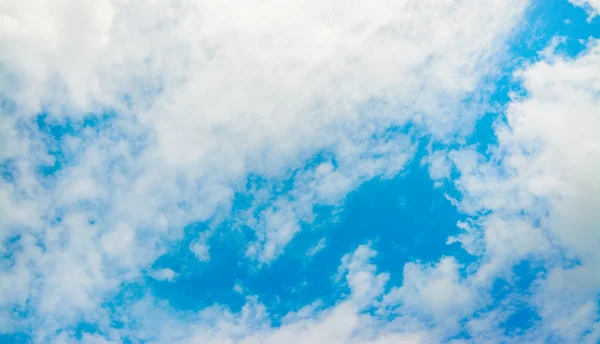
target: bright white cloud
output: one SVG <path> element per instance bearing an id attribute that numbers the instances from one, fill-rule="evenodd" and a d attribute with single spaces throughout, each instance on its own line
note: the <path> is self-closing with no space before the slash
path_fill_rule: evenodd
<path id="1" fill-rule="evenodd" d="M 161 281 L 167 281 L 171 282 L 172 281 L 177 277 L 177 273 L 171 269 L 167 268 L 161 268 L 163 269 L 159 269 L 152 272 L 151 275 L 154 279 Z"/>

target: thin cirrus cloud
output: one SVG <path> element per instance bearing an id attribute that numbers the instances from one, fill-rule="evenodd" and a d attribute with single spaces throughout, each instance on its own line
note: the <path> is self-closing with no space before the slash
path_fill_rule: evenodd
<path id="1" fill-rule="evenodd" d="M 597 322 L 600 260 L 595 196 L 598 192 L 600 56 L 597 41 L 586 37 L 586 48 L 575 57 L 548 49 L 510 75 L 524 92 L 511 93 L 492 129 L 495 142 L 484 152 L 465 144 L 478 118 L 489 109 L 490 80 L 505 72 L 509 44 L 534 6 L 523 1 L 357 1 L 349 4 L 332 1 L 266 2 L 181 1 L 149 2 L 107 1 L 83 2 L 63 1 L 11 1 L 0 5 L 0 59 L 1 139 L 0 215 L 2 263 L 0 293 L 0 333 L 24 334 L 31 342 L 120 342 L 127 341 L 215 343 L 394 343 L 544 341 L 598 341 L 600 330 Z M 364 184 L 398 177 L 417 153 L 423 140 L 430 141 L 427 156 L 421 157 L 435 183 L 464 216 L 449 243 L 457 243 L 474 258 L 469 263 L 448 255 L 431 262 L 401 262 L 401 277 L 380 270 L 375 262 L 386 257 L 374 239 L 335 259 L 340 269 L 331 282 L 348 290 L 331 304 L 317 302 L 291 307 L 280 326 L 257 296 L 238 287 L 244 300 L 239 312 L 219 303 L 199 310 L 178 310 L 149 292 L 139 295 L 127 288 L 148 286 L 147 277 L 176 286 L 189 272 L 167 267 L 153 268 L 158 258 L 185 244 L 197 264 L 210 265 L 219 261 L 219 252 L 210 246 L 211 238 L 221 238 L 224 222 L 231 230 L 246 231 L 240 258 L 255 269 L 265 269 L 293 247 L 296 238 L 315 223 L 321 206 L 343 209 L 344 200 Z M 512 267 L 525 260 L 544 266 L 543 272 L 526 290 L 513 291 L 510 298 L 495 305 L 494 284 L 499 278 L 511 281 Z M 497 328 L 514 312 L 514 304 L 523 304 L 536 311 L 537 319 L 530 329 L 517 335 Z M 318 238 L 302 256 L 327 256 L 330 239 Z M 596 2 L 570 1 L 587 13 L 588 25 L 595 25 Z M 208 223 L 207 231 L 191 234 L 184 230 L 190 223 Z M 81 331 L 81 322 L 94 328 Z"/>

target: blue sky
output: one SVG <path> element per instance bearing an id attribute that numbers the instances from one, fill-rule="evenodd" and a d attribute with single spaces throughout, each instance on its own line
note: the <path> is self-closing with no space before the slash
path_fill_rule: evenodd
<path id="1" fill-rule="evenodd" d="M 598 343 L 600 339 L 600 220 L 597 213 L 600 177 L 600 4 L 597 0 L 533 1 L 407 1 L 338 3 L 316 1 L 227 3 L 207 1 L 124 2 L 107 0 L 84 4 L 74 1 L 11 1 L 0 6 L 0 48 L 0 145 L 0 343 L 553 343 Z"/>

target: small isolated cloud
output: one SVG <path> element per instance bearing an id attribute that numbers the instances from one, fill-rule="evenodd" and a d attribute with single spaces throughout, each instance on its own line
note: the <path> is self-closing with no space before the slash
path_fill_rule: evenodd
<path id="1" fill-rule="evenodd" d="M 245 294 L 244 293 L 244 288 L 239 284 L 235 284 L 233 288 L 233 291 L 241 295 Z"/>
<path id="2" fill-rule="evenodd" d="M 453 257 L 444 257 L 436 265 L 424 266 L 412 262 L 405 264 L 403 272 L 403 285 L 399 288 L 395 288 L 384 298 L 383 305 L 402 305 L 400 309 L 402 314 L 413 314 L 424 319 L 433 318 L 441 328 L 446 324 L 456 325 L 457 321 L 473 311 L 477 303 L 477 297 L 469 282 L 459 276 L 459 266 Z"/>
<path id="3" fill-rule="evenodd" d="M 169 268 L 161 268 L 163 269 L 154 270 L 151 274 L 151 276 L 155 279 L 159 281 L 166 281 L 170 282 L 174 281 L 178 274 L 176 272 Z"/>
<path id="4" fill-rule="evenodd" d="M 209 248 L 207 244 L 201 241 L 196 241 L 191 243 L 189 247 L 190 249 L 194 254 L 197 259 L 203 262 L 206 262 L 210 260 Z"/>

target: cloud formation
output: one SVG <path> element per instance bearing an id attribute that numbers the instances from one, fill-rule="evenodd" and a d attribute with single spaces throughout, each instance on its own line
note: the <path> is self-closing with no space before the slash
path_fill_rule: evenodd
<path id="1" fill-rule="evenodd" d="M 82 341 L 92 343 L 134 341 L 218 343 L 427 343 L 451 340 L 514 341 L 494 325 L 511 314 L 509 307 L 491 308 L 494 281 L 510 277 L 512 268 L 524 259 L 543 263 L 545 271 L 525 293 L 512 295 L 535 309 L 541 320 L 521 340 L 598 341 L 600 330 L 597 319 L 600 261 L 597 177 L 600 173 L 599 108 L 600 50 L 592 38 L 582 55 L 571 58 L 550 52 L 515 74 L 526 93 L 513 95 L 506 107 L 506 120 L 498 119 L 494 127 L 497 142 L 484 154 L 462 143 L 485 110 L 488 78 L 500 73 L 507 42 L 525 16 L 527 1 L 356 1 L 350 4 L 333 1 L 251 1 L 235 3 L 224 1 L 29 1 L 10 1 L 0 5 L 0 93 L 0 253 L 0 333 L 26 332 L 34 342 Z M 375 263 L 377 244 L 364 244 L 340 258 L 338 280 L 331 283 L 350 290 L 331 305 L 315 302 L 287 311 L 280 326 L 257 296 L 242 292 L 247 301 L 238 313 L 218 304 L 196 312 L 178 310 L 151 294 L 129 296 L 126 286 L 145 285 L 147 276 L 173 285 L 181 275 L 169 268 L 151 268 L 156 259 L 181 244 L 205 265 L 217 254 L 208 244 L 226 222 L 228 230 L 250 229 L 253 237 L 243 244 L 245 259 L 260 269 L 277 260 L 300 232 L 314 223 L 318 206 L 341 207 L 347 196 L 368 181 L 393 178 L 405 170 L 423 138 L 448 148 L 432 151 L 426 160 L 437 186 L 452 185 L 460 196 L 453 203 L 468 218 L 459 224 L 462 233 L 452 238 L 477 260 L 465 265 L 456 257 L 440 257 L 434 262 L 407 262 L 397 285 Z M 204 221 L 209 228 L 185 242 L 185 226 Z M 313 256 L 331 244 L 322 237 L 304 255 Z M 570 1 L 597 14 L 596 2 Z M 80 323 L 92 324 L 97 331 L 77 331 Z"/>

